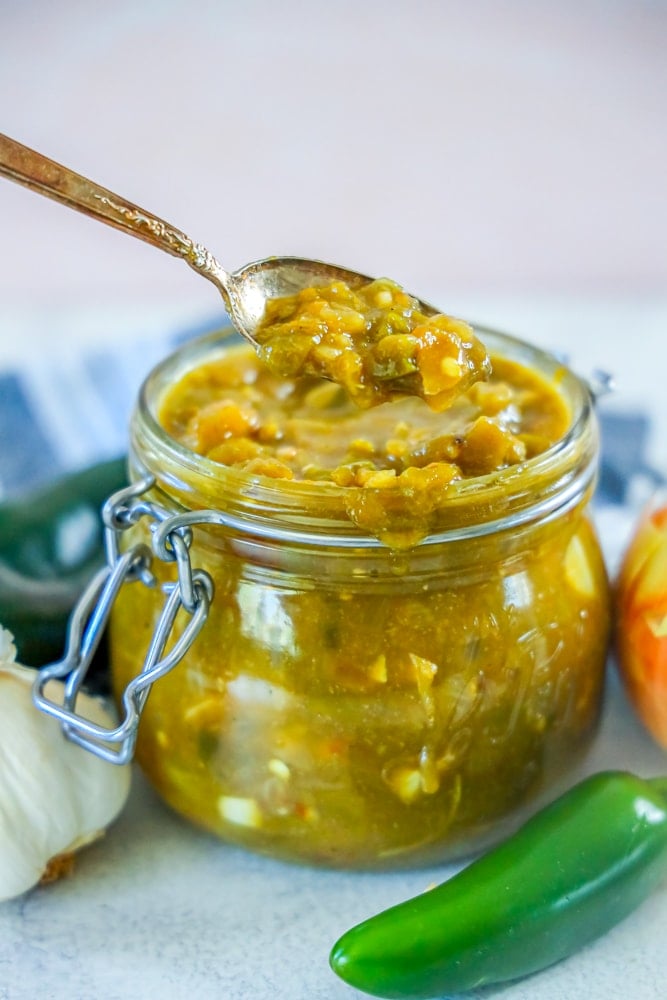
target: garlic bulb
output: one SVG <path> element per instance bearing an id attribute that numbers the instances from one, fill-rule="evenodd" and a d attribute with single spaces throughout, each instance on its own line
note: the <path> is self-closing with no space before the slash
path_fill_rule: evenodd
<path id="1" fill-rule="evenodd" d="M 106 763 L 65 738 L 57 721 L 38 711 L 30 699 L 35 672 L 15 663 L 16 651 L 11 634 L 0 626 L 0 900 L 5 900 L 27 891 L 47 874 L 67 869 L 66 859 L 79 848 L 99 837 L 121 810 L 129 793 L 130 767 Z M 112 726 L 112 719 L 97 700 L 81 693 L 77 706 L 93 722 Z M 60 682 L 53 681 L 47 688 L 48 697 L 54 698 L 54 684 L 62 688 Z"/>

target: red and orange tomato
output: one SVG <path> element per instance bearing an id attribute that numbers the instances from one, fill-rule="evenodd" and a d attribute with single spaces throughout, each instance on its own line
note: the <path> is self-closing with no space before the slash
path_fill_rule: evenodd
<path id="1" fill-rule="evenodd" d="M 618 580 L 617 597 L 617 649 L 621 673 L 629 695 L 639 716 L 655 739 L 667 749 L 667 499 L 660 502 L 643 514 L 624 558 Z"/>

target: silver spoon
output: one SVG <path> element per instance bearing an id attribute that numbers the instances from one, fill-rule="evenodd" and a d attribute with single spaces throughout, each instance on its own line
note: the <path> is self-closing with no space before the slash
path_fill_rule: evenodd
<path id="1" fill-rule="evenodd" d="M 341 267 L 314 260 L 292 257 L 272 257 L 250 263 L 234 272 L 227 272 L 207 249 L 170 224 L 58 163 L 0 133 L 0 174 L 35 191 L 144 241 L 174 256 L 184 259 L 193 269 L 213 283 L 222 295 L 228 313 L 233 323 L 242 335 L 254 344 L 256 328 L 264 313 L 267 299 L 289 295 L 303 288 L 341 280 L 354 287 L 372 280 L 363 274 Z M 420 301 L 419 308 L 429 316 L 438 310 Z"/>

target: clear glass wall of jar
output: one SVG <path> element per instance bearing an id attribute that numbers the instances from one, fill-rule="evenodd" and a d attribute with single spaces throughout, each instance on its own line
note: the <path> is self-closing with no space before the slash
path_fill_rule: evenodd
<path id="1" fill-rule="evenodd" d="M 552 357 L 511 338 L 483 330 L 479 333 L 491 349 L 540 371 L 558 386 L 573 413 L 569 433 L 547 452 L 516 467 L 455 484 L 428 537 L 407 550 L 391 549 L 350 522 L 348 490 L 328 484 L 277 482 L 222 467 L 175 443 L 158 425 L 155 414 L 162 392 L 183 372 L 225 348 L 226 334 L 202 339 L 163 362 L 147 380 L 133 419 L 131 465 L 136 476 L 147 470 L 157 478 L 152 498 L 172 511 L 215 508 L 228 514 L 228 527 L 195 527 L 191 561 L 212 575 L 216 591 L 208 622 L 184 660 L 154 686 L 140 724 L 137 754 L 141 766 L 164 799 L 185 816 L 230 841 L 283 859 L 345 867 L 393 867 L 432 862 L 472 853 L 507 832 L 542 794 L 556 789 L 582 757 L 594 733 L 601 701 L 609 624 L 608 586 L 601 554 L 587 511 L 594 484 L 598 445 L 596 420 L 587 387 Z M 146 649 L 162 603 L 159 589 L 132 585 L 123 589 L 112 621 L 112 666 L 117 693 L 136 672 L 138 651 Z"/>

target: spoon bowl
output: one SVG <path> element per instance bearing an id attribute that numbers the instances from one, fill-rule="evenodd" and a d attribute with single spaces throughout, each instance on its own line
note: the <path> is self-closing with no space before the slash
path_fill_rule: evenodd
<path id="1" fill-rule="evenodd" d="M 276 256 L 253 262 L 226 276 L 219 286 L 227 307 L 228 312 L 235 326 L 248 340 L 255 343 L 255 332 L 264 314 L 267 300 L 292 295 L 304 288 L 325 285 L 335 281 L 343 281 L 353 288 L 371 281 L 370 277 L 342 267 L 306 258 Z"/>
<path id="2" fill-rule="evenodd" d="M 253 262 L 233 272 L 227 271 L 209 250 L 169 223 L 62 165 L 0 133 L 0 175 L 152 245 L 174 256 L 182 258 L 198 273 L 213 283 L 221 294 L 231 321 L 241 334 L 256 347 L 256 332 L 269 299 L 291 295 L 303 288 L 325 285 L 334 281 L 343 281 L 353 288 L 371 281 L 370 277 L 346 268 L 306 258 L 276 256 Z M 436 315 L 437 309 L 416 299 L 422 312 L 428 315 Z"/>

